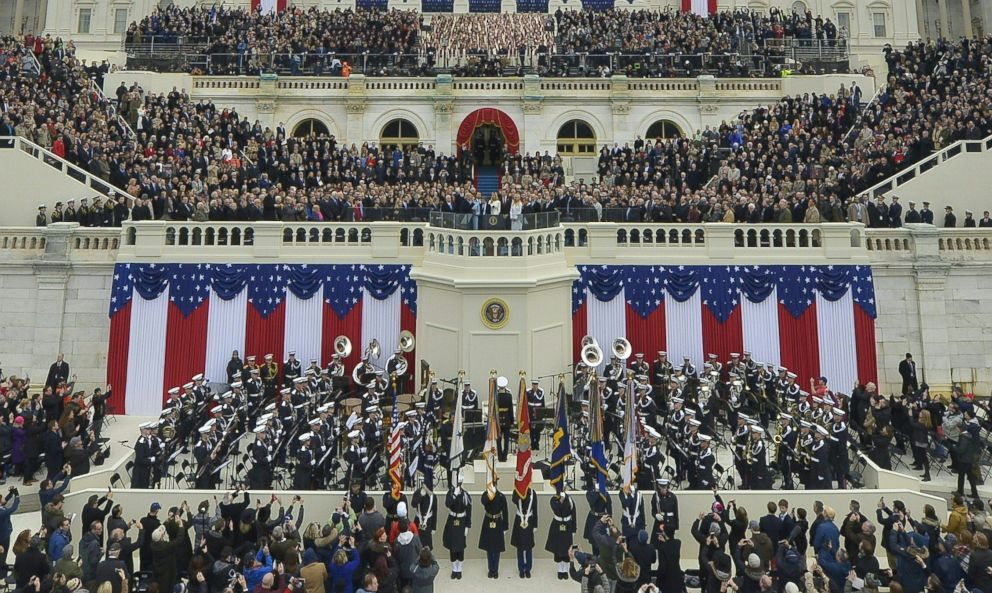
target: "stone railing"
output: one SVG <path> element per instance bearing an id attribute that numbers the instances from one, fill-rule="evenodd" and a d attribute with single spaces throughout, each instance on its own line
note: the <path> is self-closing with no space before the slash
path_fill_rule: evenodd
<path id="1" fill-rule="evenodd" d="M 480 258 L 513 258 L 555 256 L 562 258 L 565 250 L 565 232 L 561 227 L 550 229 L 540 229 L 529 231 L 477 231 L 430 228 L 426 231 L 425 256 L 446 256 Z"/>
<path id="2" fill-rule="evenodd" d="M 76 223 L 56 223 L 45 227 L 0 227 L 0 262 L 6 261 L 45 260 L 67 260 L 75 262 L 112 262 L 116 259 L 120 245 L 121 231 L 117 228 L 89 228 L 81 227 Z"/>
<path id="3" fill-rule="evenodd" d="M 992 260 L 992 228 L 962 228 L 946 229 L 923 224 L 909 224 L 902 228 L 892 229 L 868 229 L 866 235 L 866 246 L 872 261 L 887 261 L 914 260 L 924 258 L 948 260 L 972 260 L 987 261 Z"/>

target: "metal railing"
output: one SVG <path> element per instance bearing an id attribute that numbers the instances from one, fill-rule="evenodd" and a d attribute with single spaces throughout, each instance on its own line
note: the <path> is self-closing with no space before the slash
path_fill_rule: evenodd
<path id="1" fill-rule="evenodd" d="M 825 62 L 844 63 L 850 61 L 850 49 L 847 39 L 841 38 L 829 40 L 790 38 L 782 39 L 766 39 L 762 45 L 766 54 L 776 54 L 792 60 L 799 63 L 814 62 L 820 63 Z"/>
<path id="2" fill-rule="evenodd" d="M 78 181 L 99 194 L 115 199 L 121 196 L 127 197 L 129 205 L 133 205 L 134 198 L 124 191 L 110 183 L 69 162 L 48 150 L 20 136 L 0 136 L 0 149 L 18 149 L 27 154 Z"/>
<path id="3" fill-rule="evenodd" d="M 429 223 L 431 227 L 448 229 L 498 231 L 515 230 L 530 230 L 554 228 L 560 226 L 560 213 L 556 211 L 520 214 L 519 229 L 516 228 L 516 222 L 507 214 L 489 215 L 481 214 L 432 211 L 429 218 Z"/>
<path id="4" fill-rule="evenodd" d="M 112 100 L 106 96 L 101 87 L 97 84 L 95 80 L 90 79 L 90 90 L 95 93 L 104 101 L 108 103 L 114 116 L 126 135 L 132 139 L 136 137 L 136 133 L 130 125 L 118 112 L 116 106 L 116 98 Z"/>

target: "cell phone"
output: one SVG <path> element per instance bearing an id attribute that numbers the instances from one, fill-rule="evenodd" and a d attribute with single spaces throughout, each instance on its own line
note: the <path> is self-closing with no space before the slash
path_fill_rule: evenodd
<path id="1" fill-rule="evenodd" d="M 70 513 L 68 517 L 68 519 L 71 525 L 73 523 L 76 517 L 76 513 Z"/>

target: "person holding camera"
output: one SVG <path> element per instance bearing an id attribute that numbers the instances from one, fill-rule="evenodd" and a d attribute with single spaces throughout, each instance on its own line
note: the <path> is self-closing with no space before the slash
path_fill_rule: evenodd
<path id="1" fill-rule="evenodd" d="M 569 549 L 570 565 L 570 577 L 581 584 L 581 593 L 610 593 L 610 584 L 605 575 L 602 567 L 594 555 L 578 553 L 577 546 L 573 546 Z M 576 562 L 580 563 L 578 568 Z"/>

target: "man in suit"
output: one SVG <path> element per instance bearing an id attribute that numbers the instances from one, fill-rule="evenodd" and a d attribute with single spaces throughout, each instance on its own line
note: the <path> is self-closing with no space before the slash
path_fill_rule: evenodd
<path id="1" fill-rule="evenodd" d="M 978 225 L 981 228 L 985 228 L 992 227 L 992 217 L 990 217 L 990 213 L 987 209 L 984 213 L 983 218 L 979 220 Z"/>
<path id="2" fill-rule="evenodd" d="M 944 228 L 956 228 L 956 216 L 953 211 L 953 208 L 949 205 L 945 206 L 944 225 L 943 223 Z"/>
<path id="3" fill-rule="evenodd" d="M 889 219 L 889 226 L 892 228 L 898 228 L 902 226 L 902 207 L 899 201 L 899 196 L 892 196 L 892 203 L 889 207 L 888 213 Z"/>
<path id="4" fill-rule="evenodd" d="M 934 224 L 934 214 L 932 210 L 930 210 L 930 203 L 927 201 L 923 201 L 923 207 L 920 212 L 921 222 L 924 224 Z"/>
<path id="5" fill-rule="evenodd" d="M 921 212 L 916 210 L 914 201 L 908 201 L 908 209 L 905 215 L 905 221 L 907 224 L 920 223 L 922 222 Z"/>
<path id="6" fill-rule="evenodd" d="M 900 362 L 898 370 L 903 380 L 902 389 L 902 395 L 907 396 L 916 393 L 919 387 L 915 361 L 914 361 L 911 353 L 907 353 L 905 359 Z"/>
<path id="7" fill-rule="evenodd" d="M 67 362 L 64 361 L 64 354 L 59 353 L 55 362 L 50 367 L 45 386 L 54 389 L 61 383 L 68 380 L 70 371 L 70 367 Z"/>

